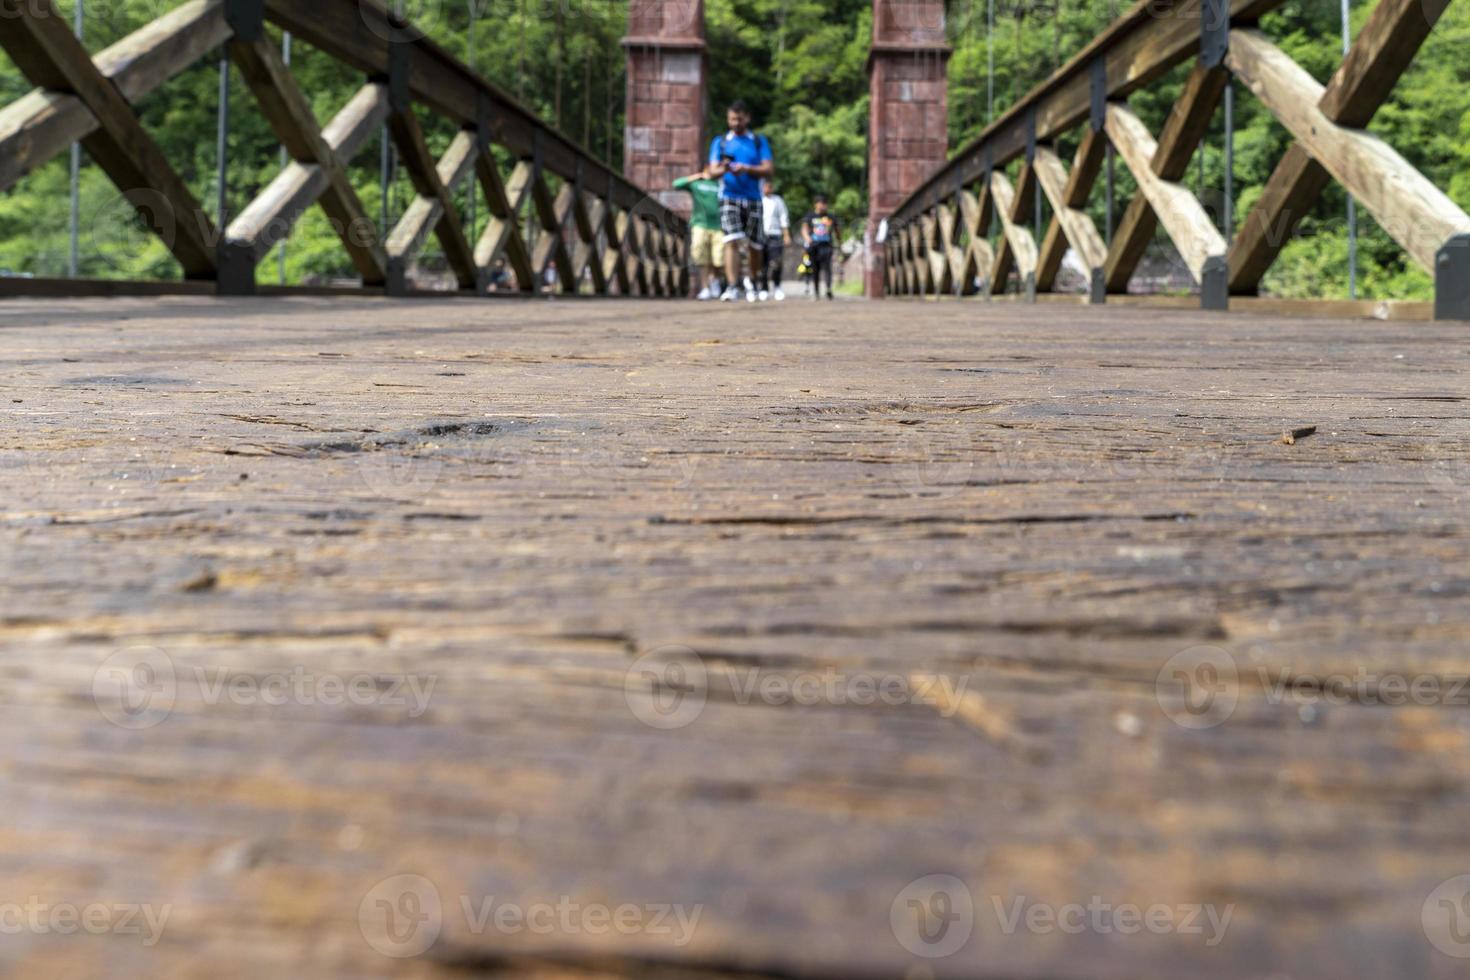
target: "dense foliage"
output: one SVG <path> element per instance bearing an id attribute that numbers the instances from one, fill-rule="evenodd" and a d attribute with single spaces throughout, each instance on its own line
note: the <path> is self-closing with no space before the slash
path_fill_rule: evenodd
<path id="1" fill-rule="evenodd" d="M 794 212 L 820 190 L 831 194 L 837 212 L 855 229 L 866 212 L 867 83 L 865 65 L 871 28 L 870 0 L 705 0 L 711 71 L 709 130 L 723 126 L 720 110 L 733 97 L 746 98 L 777 151 L 780 182 Z M 626 3 L 620 0 L 409 0 L 404 11 L 439 41 L 603 158 L 621 163 Z M 994 30 L 987 25 L 987 0 L 950 0 L 950 145 L 957 148 L 985 128 L 990 90 L 996 115 L 1082 47 L 1124 7 L 1121 0 L 995 0 Z M 1470 3 L 1450 4 L 1450 10 L 1371 127 L 1464 206 L 1470 207 L 1470 24 Z M 218 196 L 214 132 L 218 82 L 217 65 L 208 62 L 169 83 L 141 104 L 144 122 L 212 213 Z M 68 255 L 68 164 L 63 156 L 0 197 L 0 268 L 48 276 L 65 274 Z M 173 277 L 177 268 L 162 246 L 139 232 L 103 173 L 86 165 L 82 181 L 82 274 Z M 1343 296 L 1347 289 L 1345 195 L 1333 186 L 1266 280 L 1267 290 L 1284 295 Z M 1340 60 L 1339 0 L 1291 0 L 1263 26 L 1302 65 L 1324 82 Z M 231 208 L 241 208 L 278 170 L 277 147 L 237 75 L 233 84 L 228 193 Z M 1234 214 L 1241 221 L 1290 141 L 1285 131 L 1238 86 Z M 1367 297 L 1423 297 L 1430 293 L 1430 280 L 1361 212 L 1360 292 Z M 294 232 L 285 256 L 290 281 L 349 275 L 351 267 L 316 209 Z M 292 65 L 323 121 L 340 108 L 362 80 L 318 52 L 297 43 Z M 87 6 L 87 46 L 96 51 L 156 16 L 168 0 L 90 0 Z M 1222 208 L 1223 135 L 1219 120 L 1203 155 L 1203 197 L 1217 215 Z M 1179 92 L 1182 69 L 1132 100 L 1155 131 Z M 380 152 L 375 144 L 353 162 L 355 182 L 373 216 L 384 207 L 379 188 Z M 11 102 L 28 89 L 13 67 L 0 56 L 0 102 Z M 392 184 L 386 210 L 396 217 L 411 194 L 401 173 Z M 1353 0 L 1353 27 L 1360 28 L 1376 0 Z M 1133 192 L 1125 168 L 1119 167 L 1119 200 Z M 431 132 L 437 149 L 452 135 L 442 125 Z M 261 268 L 264 279 L 276 276 L 274 257 Z M 1093 206 L 1102 227 L 1102 193 Z M 68 16 L 75 0 L 57 0 Z"/>

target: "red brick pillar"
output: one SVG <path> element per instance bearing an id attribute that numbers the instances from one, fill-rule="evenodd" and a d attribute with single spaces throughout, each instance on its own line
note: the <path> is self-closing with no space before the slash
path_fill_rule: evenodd
<path id="1" fill-rule="evenodd" d="M 947 159 L 947 63 L 951 50 L 945 42 L 944 0 L 873 0 L 874 37 L 868 63 L 871 107 L 869 161 L 870 210 L 866 240 L 865 291 L 871 299 L 883 296 L 884 272 L 877 232 L 881 221 Z"/>
<path id="2" fill-rule="evenodd" d="M 706 115 L 706 62 L 703 0 L 632 0 L 629 12 L 629 35 L 622 40 L 627 55 L 627 82 L 624 175 L 686 217 L 691 207 L 688 194 L 670 190 L 672 180 L 700 169 L 704 161 L 703 121 Z"/>

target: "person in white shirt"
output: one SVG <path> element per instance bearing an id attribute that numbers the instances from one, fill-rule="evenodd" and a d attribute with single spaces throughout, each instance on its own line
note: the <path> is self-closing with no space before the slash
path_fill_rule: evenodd
<path id="1" fill-rule="evenodd" d="M 762 266 L 760 287 L 758 298 L 762 301 L 772 298 L 778 301 L 784 300 L 785 296 L 782 286 L 784 248 L 791 240 L 789 212 L 784 199 L 774 192 L 773 183 L 768 179 L 762 181 L 762 210 L 765 245 L 765 260 Z"/>

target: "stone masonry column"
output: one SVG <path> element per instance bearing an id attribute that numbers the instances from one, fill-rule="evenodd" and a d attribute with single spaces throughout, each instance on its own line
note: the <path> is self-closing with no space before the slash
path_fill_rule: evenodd
<path id="1" fill-rule="evenodd" d="M 864 279 L 866 296 L 879 299 L 884 293 L 884 270 L 877 240 L 878 224 L 947 159 L 947 63 L 951 50 L 945 41 L 944 0 L 873 0 L 873 40 L 868 62 L 870 85 L 869 187 L 870 209 L 866 240 Z"/>
<path id="2" fill-rule="evenodd" d="M 622 41 L 627 57 L 627 77 L 624 173 L 627 178 L 660 199 L 666 206 L 687 216 L 691 208 L 688 194 L 670 190 L 672 180 L 702 168 L 705 151 L 703 125 L 706 113 L 706 58 L 703 0 L 632 0 L 629 11 L 629 34 Z"/>

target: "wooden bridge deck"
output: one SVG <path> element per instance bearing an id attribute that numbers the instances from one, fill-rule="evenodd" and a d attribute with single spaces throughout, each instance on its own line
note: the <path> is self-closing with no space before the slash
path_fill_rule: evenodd
<path id="1" fill-rule="evenodd" d="M 909 303 L 720 307 L 625 301 L 507 303 L 170 299 L 1 304 L 0 717 L 0 973 L 12 976 L 1055 977 L 1462 976 L 1460 913 L 1467 849 L 1470 634 L 1470 351 L 1458 326 L 1257 319 L 1169 311 Z M 51 912 L 103 908 L 95 936 Z M 1162 906 L 1157 930 L 1129 918 L 1126 906 Z M 1282 445 L 1280 432 L 1309 425 L 1317 434 Z M 1395 677 L 1420 687 L 1394 706 Z"/>

